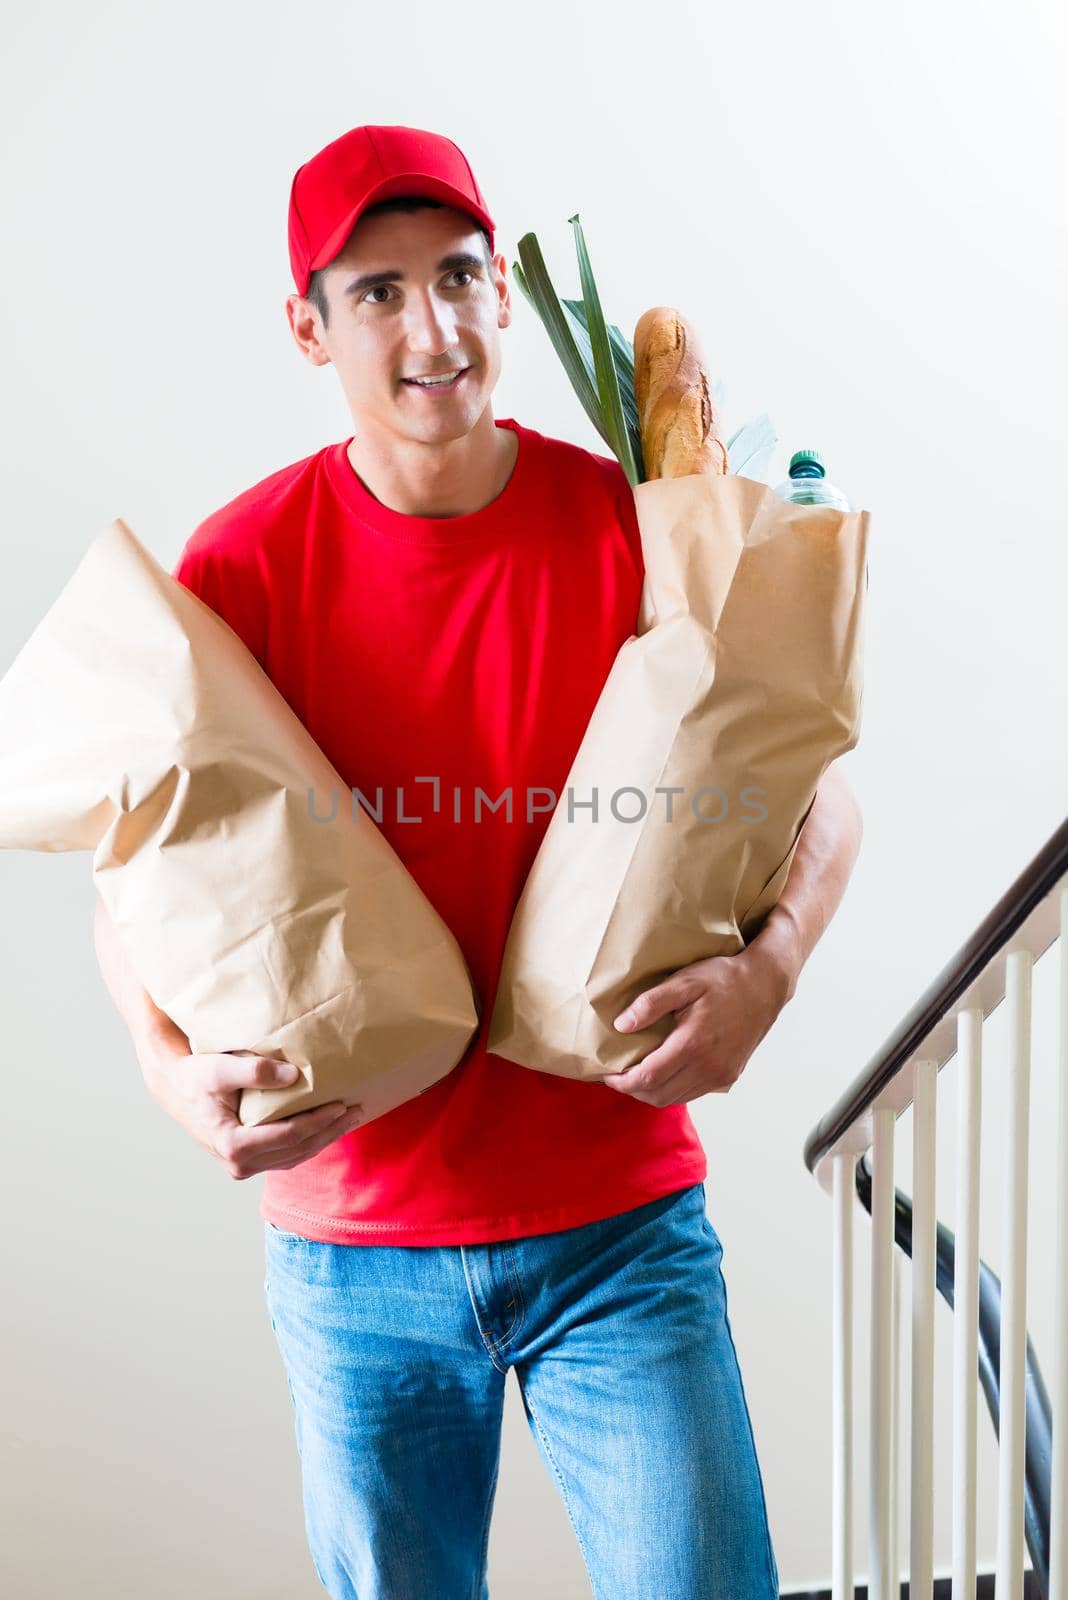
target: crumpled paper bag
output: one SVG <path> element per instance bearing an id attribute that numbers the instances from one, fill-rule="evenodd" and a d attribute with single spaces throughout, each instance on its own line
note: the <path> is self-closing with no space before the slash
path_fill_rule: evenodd
<path id="1" fill-rule="evenodd" d="M 736 475 L 697 474 L 640 483 L 634 491 L 646 573 L 637 632 L 619 650 L 537 854 L 510 926 L 488 1036 L 489 1051 L 537 1071 L 594 1080 L 636 1064 L 673 1030 L 671 1016 L 635 1033 L 617 1033 L 612 1021 L 635 997 L 687 964 L 744 949 L 783 890 L 802 827 L 826 767 L 858 742 L 862 697 L 862 640 L 869 513 L 791 504 L 763 484 Z"/>
<path id="2" fill-rule="evenodd" d="M 302 1071 L 292 1087 L 244 1090 L 238 1115 L 244 1125 L 267 1123 L 336 1099 L 362 1104 L 368 1122 L 428 1088 L 455 1067 L 479 1023 L 469 970 L 454 938 L 362 806 L 350 807 L 351 792 L 235 632 L 156 562 L 118 518 L 93 541 L 74 574 L 0 682 L 0 846 L 36 850 L 92 850 L 95 882 L 134 969 L 156 1005 L 187 1033 L 193 1053 L 229 1051 L 288 1059 Z M 335 820 L 313 820 L 327 809 L 320 797 L 338 793 Z"/>

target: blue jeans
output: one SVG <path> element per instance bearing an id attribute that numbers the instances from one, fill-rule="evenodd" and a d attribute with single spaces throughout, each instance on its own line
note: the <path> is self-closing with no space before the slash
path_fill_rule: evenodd
<path id="1" fill-rule="evenodd" d="M 772 1600 L 780 1594 L 761 1475 L 727 1311 L 719 1240 L 705 1214 L 705 1186 L 699 1183 L 605 1220 L 552 1233 L 466 1246 L 342 1245 L 312 1241 L 265 1223 L 267 1302 L 293 1400 L 307 1536 L 319 1579 L 333 1600 L 487 1600 L 487 1545 L 497 1476 L 506 1375 L 514 1367 L 532 1434 L 571 1518 L 596 1600 Z"/>

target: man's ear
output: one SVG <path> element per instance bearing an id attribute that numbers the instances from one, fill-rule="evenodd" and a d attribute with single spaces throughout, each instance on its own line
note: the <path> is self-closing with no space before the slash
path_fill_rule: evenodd
<path id="1" fill-rule="evenodd" d="M 321 366 L 330 363 L 330 358 L 321 341 L 322 325 L 318 309 L 312 302 L 294 293 L 287 296 L 285 303 L 286 314 L 293 337 L 304 356 L 314 365 Z"/>
<path id="2" fill-rule="evenodd" d="M 498 254 L 493 257 L 495 273 L 495 286 L 497 290 L 499 302 L 498 309 L 498 328 L 508 327 L 512 321 L 510 286 L 507 279 L 507 262 L 504 254 Z"/>

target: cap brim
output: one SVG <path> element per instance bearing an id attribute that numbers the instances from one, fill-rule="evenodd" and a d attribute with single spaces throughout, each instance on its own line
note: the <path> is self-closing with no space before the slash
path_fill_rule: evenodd
<path id="1" fill-rule="evenodd" d="M 329 264 L 342 249 L 358 219 L 368 208 L 379 201 L 405 194 L 419 195 L 440 201 L 464 212 L 489 230 L 492 239 L 496 225 L 488 213 L 463 193 L 444 181 L 429 175 L 411 173 L 402 175 L 393 175 L 373 187 L 358 205 L 347 214 L 332 232 L 309 264 L 309 274 Z"/>

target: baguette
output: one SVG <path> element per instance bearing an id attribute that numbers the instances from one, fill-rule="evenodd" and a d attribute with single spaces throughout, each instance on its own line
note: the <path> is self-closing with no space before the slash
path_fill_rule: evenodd
<path id="1" fill-rule="evenodd" d="M 727 447 L 720 433 L 721 419 L 713 399 L 707 368 L 694 330 L 685 317 L 673 308 L 656 306 L 641 315 L 634 332 L 634 386 L 646 479 L 675 478 L 697 473 L 727 473 Z"/>

